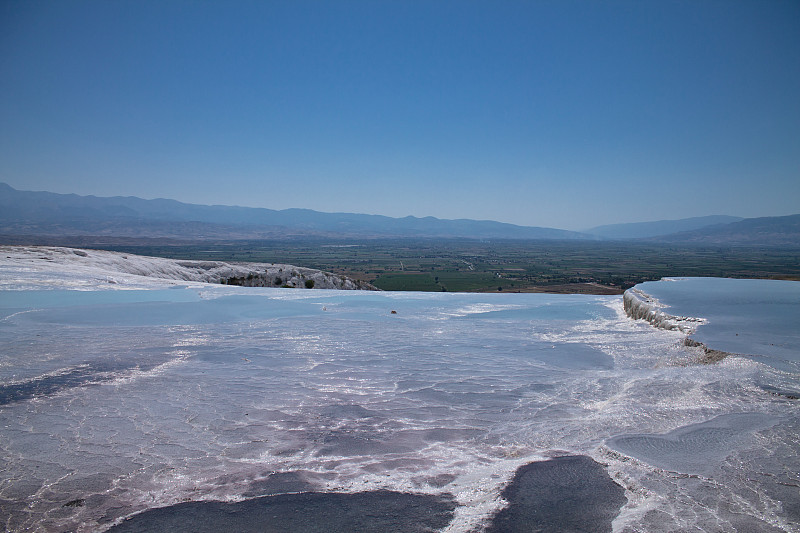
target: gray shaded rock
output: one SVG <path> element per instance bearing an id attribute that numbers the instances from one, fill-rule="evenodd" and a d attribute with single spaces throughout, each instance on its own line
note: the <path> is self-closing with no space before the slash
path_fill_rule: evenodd
<path id="1" fill-rule="evenodd" d="M 627 501 L 623 488 L 612 480 L 603 466 L 587 456 L 566 456 L 544 461 L 530 463 L 519 468 L 512 480 L 501 494 L 510 504 L 494 516 L 485 532 L 492 533 L 534 532 L 541 533 L 590 532 L 595 533 L 612 531 L 612 522 Z"/>
<path id="2" fill-rule="evenodd" d="M 316 492 L 267 496 L 234 503 L 213 502 L 189 502 L 143 512 L 110 529 L 112 533 L 133 532 L 140 533 L 169 531 L 174 532 L 215 533 L 225 531 L 271 533 L 323 533 L 346 532 L 377 533 L 395 532 L 418 533 L 435 531 L 445 527 L 452 520 L 455 503 L 449 495 L 440 496 L 411 494 L 388 491 L 375 491 L 349 494 Z"/>

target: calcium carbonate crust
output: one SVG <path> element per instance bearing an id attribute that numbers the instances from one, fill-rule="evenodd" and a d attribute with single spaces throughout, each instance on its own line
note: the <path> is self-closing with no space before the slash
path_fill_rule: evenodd
<path id="1" fill-rule="evenodd" d="M 14 286 L 15 274 L 37 273 L 41 275 L 50 275 L 84 276 L 86 280 L 101 277 L 109 284 L 127 281 L 126 276 L 135 276 L 140 280 L 144 278 L 151 280 L 194 282 L 262 287 L 277 287 L 352 290 L 379 290 L 371 284 L 328 272 L 285 264 L 213 261 L 191 261 L 170 259 L 99 250 L 35 246 L 0 246 L 0 268 L 5 274 L 0 281 L 0 285 Z"/>
<path id="2" fill-rule="evenodd" d="M 696 331 L 697 326 L 704 324 L 705 320 L 700 318 L 670 315 L 663 310 L 666 306 L 653 297 L 634 287 L 625 291 L 623 295 L 623 305 L 626 315 L 635 320 L 644 320 L 658 328 L 668 330 L 675 330 L 690 334 Z"/>
<path id="3" fill-rule="evenodd" d="M 683 344 L 691 348 L 699 348 L 702 352 L 702 357 L 697 362 L 705 364 L 715 363 L 720 361 L 730 354 L 726 352 L 710 348 L 703 343 L 690 338 L 689 335 L 695 333 L 697 327 L 707 322 L 701 318 L 671 315 L 662 309 L 666 306 L 650 295 L 634 287 L 625 291 L 623 295 L 623 305 L 626 315 L 635 320 L 645 320 L 657 328 L 674 331 L 679 331 L 686 334 Z"/>

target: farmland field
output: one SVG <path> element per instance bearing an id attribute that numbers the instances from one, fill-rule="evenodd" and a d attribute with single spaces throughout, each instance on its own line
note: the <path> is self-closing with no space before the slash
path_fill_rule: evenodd
<path id="1" fill-rule="evenodd" d="M 76 243 L 83 246 L 172 258 L 286 263 L 333 272 L 369 282 L 384 290 L 470 292 L 561 292 L 615 294 L 640 282 L 672 276 L 793 279 L 800 280 L 800 248 L 783 248 L 681 245 L 622 242 L 430 240 L 370 240 L 337 242 L 299 239 L 272 241 L 239 241 L 165 244 L 161 243 L 108 241 Z"/>

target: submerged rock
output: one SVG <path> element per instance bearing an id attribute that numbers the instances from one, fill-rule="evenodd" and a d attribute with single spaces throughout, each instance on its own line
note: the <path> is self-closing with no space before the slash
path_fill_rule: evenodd
<path id="1" fill-rule="evenodd" d="M 224 531 L 271 533 L 317 533 L 344 532 L 381 533 L 399 531 L 410 533 L 423 533 L 442 529 L 451 522 L 456 505 L 450 495 L 435 496 L 386 491 L 354 493 L 331 493 L 311 492 L 266 496 L 233 503 L 213 501 L 207 502 L 191 502 L 145 511 L 110 529 L 113 533 L 134 532 L 139 533 L 168 531 L 173 532 L 214 533 Z"/>
<path id="2" fill-rule="evenodd" d="M 565 456 L 549 460 L 530 463 L 519 468 L 512 480 L 501 494 L 510 504 L 493 517 L 485 533 L 541 532 L 612 532 L 612 522 L 627 501 L 623 488 L 613 481 L 603 466 L 587 456 Z"/>

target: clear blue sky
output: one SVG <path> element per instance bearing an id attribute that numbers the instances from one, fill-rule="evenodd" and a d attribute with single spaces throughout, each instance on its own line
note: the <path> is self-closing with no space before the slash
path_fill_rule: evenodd
<path id="1" fill-rule="evenodd" d="M 718 214 L 762 216 L 800 213 L 800 2 L 794 0 L 716 1 L 400 1 L 49 1 L 0 1 L 0 179 L 19 189 L 177 199 L 186 202 L 454 218 L 492 219 L 519 224 L 581 229 L 600 224 Z"/>

